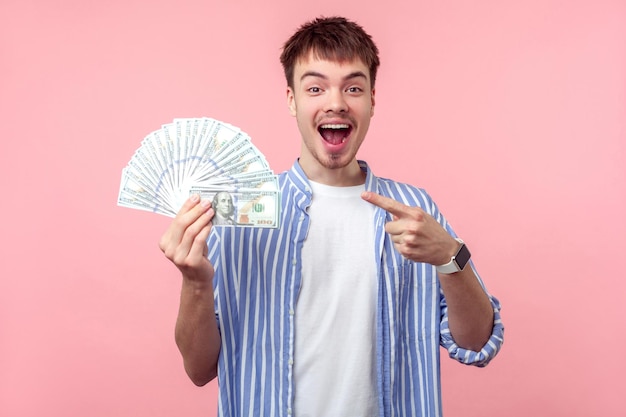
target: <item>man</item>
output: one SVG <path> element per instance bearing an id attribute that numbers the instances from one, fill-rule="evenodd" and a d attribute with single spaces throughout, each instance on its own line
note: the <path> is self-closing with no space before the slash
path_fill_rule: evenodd
<path id="1" fill-rule="evenodd" d="M 189 377 L 199 386 L 218 376 L 220 416 L 441 416 L 439 345 L 460 362 L 484 367 L 501 348 L 503 334 L 498 301 L 487 294 L 474 269 L 468 248 L 458 239 L 430 197 L 422 189 L 376 177 L 365 162 L 356 160 L 357 152 L 366 135 L 375 106 L 375 78 L 379 63 L 377 47 L 359 25 L 342 18 L 319 18 L 302 26 L 285 44 L 281 58 L 287 81 L 287 104 L 298 125 L 302 138 L 301 154 L 291 170 L 280 175 L 282 207 L 280 229 L 212 228 L 214 209 L 196 196 L 189 198 L 162 238 L 159 246 L 181 271 L 183 284 L 175 336 Z"/>
<path id="2" fill-rule="evenodd" d="M 229 192 L 217 192 L 213 198 L 211 206 L 214 208 L 215 214 L 212 220 L 212 225 L 235 225 L 236 223 L 234 219 L 234 207 L 232 197 Z"/>

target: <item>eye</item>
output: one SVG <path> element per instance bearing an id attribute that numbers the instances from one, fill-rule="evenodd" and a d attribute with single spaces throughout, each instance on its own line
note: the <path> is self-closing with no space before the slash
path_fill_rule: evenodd
<path id="1" fill-rule="evenodd" d="M 321 89 L 322 88 L 314 86 L 316 87 L 311 87 L 306 90 L 309 91 L 307 92 L 316 94 L 321 92 Z"/>
<path id="2" fill-rule="evenodd" d="M 363 92 L 363 89 L 359 87 L 353 86 L 354 87 L 349 87 L 347 90 L 347 92 L 352 93 L 359 93 Z"/>

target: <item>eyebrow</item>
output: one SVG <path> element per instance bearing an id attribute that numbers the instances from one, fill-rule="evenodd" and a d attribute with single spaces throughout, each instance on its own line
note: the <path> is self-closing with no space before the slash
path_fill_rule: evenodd
<path id="1" fill-rule="evenodd" d="M 328 78 L 327 76 L 321 73 L 314 71 L 306 71 L 300 78 L 301 81 L 307 77 L 315 77 L 327 80 Z M 355 71 L 343 77 L 343 80 L 348 80 L 361 77 L 367 80 L 367 78 L 366 74 L 361 71 Z"/>

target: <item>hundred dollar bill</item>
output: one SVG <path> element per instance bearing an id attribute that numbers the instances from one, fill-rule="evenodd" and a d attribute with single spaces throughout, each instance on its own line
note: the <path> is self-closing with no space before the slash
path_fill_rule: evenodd
<path id="1" fill-rule="evenodd" d="M 183 177 L 188 178 L 193 172 L 200 158 L 198 155 L 204 154 L 209 144 L 209 141 L 203 139 L 207 133 L 207 129 L 214 120 L 207 118 L 193 118 L 191 119 L 175 119 L 175 123 L 182 123 L 185 128 L 185 138 L 189 145 L 188 148 L 188 154 L 186 157 L 186 162 L 184 165 L 184 172 Z"/>
<path id="2" fill-rule="evenodd" d="M 200 171 L 193 176 L 193 179 L 198 182 L 207 181 L 214 177 L 223 176 L 230 177 L 239 174 L 250 173 L 262 171 L 266 171 L 268 168 L 265 158 L 260 155 L 249 153 L 243 160 L 227 165 L 213 165 L 210 170 L 207 168 Z"/>
<path id="3" fill-rule="evenodd" d="M 157 213 L 172 217 L 178 212 L 192 191 L 206 196 L 220 194 L 221 201 L 216 200 L 214 204 L 217 208 L 223 202 L 227 208 L 230 203 L 234 217 L 227 224 L 255 227 L 277 227 L 279 215 L 278 186 L 277 179 L 263 155 L 252 143 L 250 137 L 235 126 L 210 118 L 178 118 L 145 136 L 141 143 L 122 173 L 117 205 Z M 219 223 L 219 211 L 215 222 Z"/>
<path id="4" fill-rule="evenodd" d="M 258 172 L 238 174 L 230 176 L 223 176 L 214 178 L 204 181 L 201 183 L 192 183 L 191 186 L 201 185 L 202 186 L 226 186 L 230 185 L 237 188 L 248 188 L 265 189 L 278 190 L 278 185 L 277 176 L 270 171 L 265 172 L 260 171 Z"/>
<path id="5" fill-rule="evenodd" d="M 235 189 L 231 187 L 207 186 L 195 186 L 190 188 L 189 195 L 198 194 L 202 200 L 210 200 L 215 213 L 213 220 L 213 226 L 230 226 L 272 228 L 279 228 L 280 194 L 278 190 L 246 189 Z"/>
<path id="6" fill-rule="evenodd" d="M 171 206 L 168 200 L 163 198 L 159 195 L 155 195 L 152 189 L 143 185 L 138 181 L 134 180 L 132 176 L 127 174 L 127 170 L 125 170 L 121 180 L 120 189 L 118 196 L 118 205 L 125 207 L 154 212 L 171 217 L 175 216 L 176 212 Z"/>

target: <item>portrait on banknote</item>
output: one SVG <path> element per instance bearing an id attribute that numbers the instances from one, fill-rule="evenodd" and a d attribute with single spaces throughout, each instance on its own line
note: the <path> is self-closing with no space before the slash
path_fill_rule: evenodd
<path id="1" fill-rule="evenodd" d="M 212 201 L 212 206 L 215 212 L 215 216 L 214 216 L 212 221 L 214 225 L 232 225 L 236 224 L 235 219 L 235 210 L 232 197 L 229 192 L 223 191 L 215 194 Z"/>

